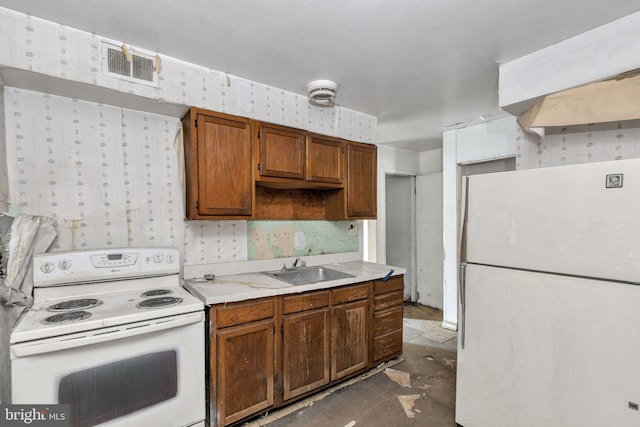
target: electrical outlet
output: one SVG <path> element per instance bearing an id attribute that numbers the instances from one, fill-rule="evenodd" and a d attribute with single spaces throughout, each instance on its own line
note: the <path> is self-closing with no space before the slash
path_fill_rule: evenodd
<path id="1" fill-rule="evenodd" d="M 358 233 L 358 222 L 356 221 L 350 221 L 348 227 L 348 234 L 353 235 L 359 234 Z"/>

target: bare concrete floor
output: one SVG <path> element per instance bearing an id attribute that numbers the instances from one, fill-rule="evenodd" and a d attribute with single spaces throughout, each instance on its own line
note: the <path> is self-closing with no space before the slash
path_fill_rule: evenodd
<path id="1" fill-rule="evenodd" d="M 390 371 L 389 375 L 384 370 L 333 392 L 320 400 L 309 399 L 298 403 L 299 408 L 279 418 L 268 422 L 254 420 L 253 425 L 267 425 L 271 427 L 304 426 L 340 427 L 347 426 L 388 427 L 417 426 L 454 427 L 456 356 L 456 333 L 439 327 L 442 317 L 441 311 L 419 305 L 405 304 L 403 355 L 400 362 L 388 368 L 399 372 Z M 403 385 L 396 377 L 402 377 L 406 372 L 410 383 Z"/>

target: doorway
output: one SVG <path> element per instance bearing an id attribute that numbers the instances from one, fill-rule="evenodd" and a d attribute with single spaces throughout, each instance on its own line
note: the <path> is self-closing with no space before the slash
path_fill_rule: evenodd
<path id="1" fill-rule="evenodd" d="M 386 264 L 406 269 L 404 295 L 405 300 L 416 301 L 415 268 L 416 263 L 415 202 L 415 176 L 391 175 L 386 174 L 385 179 L 385 193 L 386 197 L 385 208 L 386 219 L 385 223 L 386 245 Z"/>

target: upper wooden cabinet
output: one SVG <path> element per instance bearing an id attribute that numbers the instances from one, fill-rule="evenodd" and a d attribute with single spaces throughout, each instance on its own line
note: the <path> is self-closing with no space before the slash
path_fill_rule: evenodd
<path id="1" fill-rule="evenodd" d="M 345 141 L 341 139 L 225 114 L 218 113 L 192 107 L 182 119 L 184 136 L 186 187 L 186 219 L 335 220 L 376 218 L 376 146 Z"/>
<path id="2" fill-rule="evenodd" d="M 255 177 L 260 180 L 264 177 L 273 177 L 299 179 L 305 179 L 305 166 L 306 162 L 305 149 L 305 136 L 303 132 L 281 126 L 262 124 L 257 125 L 258 148 L 259 152 L 255 157 L 258 162 L 259 176 Z"/>
<path id="3" fill-rule="evenodd" d="M 307 138 L 307 168 L 306 177 L 307 181 L 325 183 L 342 184 L 344 175 L 344 145 L 343 141 L 332 138 L 315 135 L 309 135 Z"/>
<path id="4" fill-rule="evenodd" d="M 344 142 L 339 139 L 318 135 L 310 134 L 301 130 L 293 129 L 281 126 L 256 122 L 254 150 L 254 168 L 257 172 L 255 180 L 258 185 L 276 188 L 309 188 L 313 189 L 334 188 L 342 188 L 344 173 Z"/>
<path id="5" fill-rule="evenodd" d="M 376 219 L 377 211 L 377 149 L 376 145 L 346 142 L 346 182 L 345 189 L 333 192 L 327 195 L 325 204 L 326 208 L 326 218 L 335 220 L 348 219 Z"/>
<path id="6" fill-rule="evenodd" d="M 348 169 L 346 204 L 348 218 L 375 219 L 377 214 L 377 147 L 373 145 L 364 144 L 349 142 L 347 145 L 347 171 Z"/>
<path id="7" fill-rule="evenodd" d="M 187 219 L 246 219 L 252 215 L 254 186 L 252 177 L 251 160 L 251 121 L 248 119 L 191 108 L 183 119 L 186 177 Z"/>

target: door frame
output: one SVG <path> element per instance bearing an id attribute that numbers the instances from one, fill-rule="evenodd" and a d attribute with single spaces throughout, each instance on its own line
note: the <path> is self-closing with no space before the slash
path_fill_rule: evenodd
<path id="1" fill-rule="evenodd" d="M 384 192 L 379 192 L 378 196 L 384 201 L 382 210 L 378 208 L 377 245 L 377 258 L 379 263 L 386 264 L 387 249 L 386 226 L 386 180 L 387 176 L 404 177 L 410 179 L 410 254 L 410 265 L 405 276 L 405 280 L 409 282 L 410 301 L 417 302 L 417 263 L 416 216 L 416 176 L 412 174 L 395 173 L 385 172 L 383 176 L 384 184 L 382 187 Z"/>

